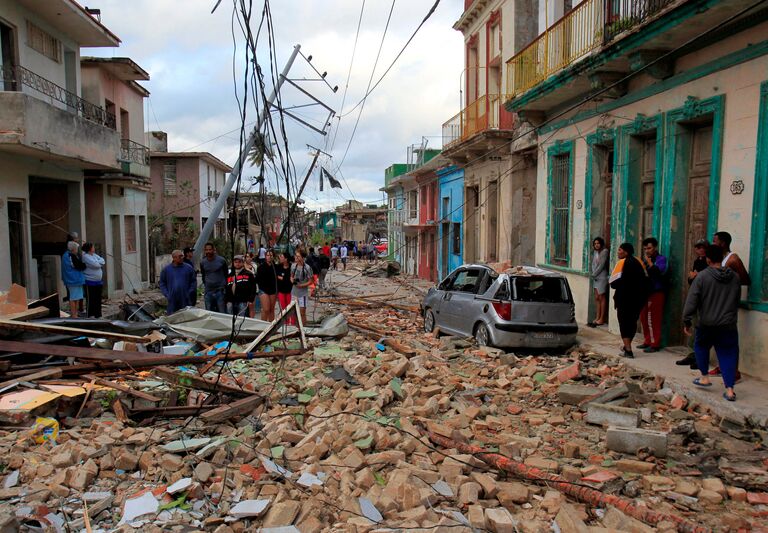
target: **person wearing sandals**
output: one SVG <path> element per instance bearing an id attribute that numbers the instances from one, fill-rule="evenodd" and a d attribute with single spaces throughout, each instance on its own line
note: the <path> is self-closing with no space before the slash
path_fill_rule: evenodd
<path id="1" fill-rule="evenodd" d="M 716 245 L 708 245 L 706 252 L 708 267 L 696 276 L 691 285 L 684 307 L 683 318 L 685 335 L 691 335 L 694 315 L 698 315 L 698 323 L 695 329 L 694 349 L 697 365 L 701 375 L 692 382 L 701 387 L 712 387 L 709 375 L 709 355 L 711 347 L 715 349 L 723 380 L 726 389 L 722 396 L 729 401 L 735 401 L 736 395 L 734 391 L 739 353 L 737 322 L 740 293 L 740 278 L 735 271 L 723 266 L 723 249 Z"/>
<path id="2" fill-rule="evenodd" d="M 608 268 L 609 252 L 602 237 L 596 237 L 593 242 L 593 254 L 590 274 L 592 279 L 595 300 L 596 312 L 596 316 L 595 320 L 586 324 L 590 327 L 602 326 L 607 324 L 607 310 Z"/>
<path id="3" fill-rule="evenodd" d="M 613 270 L 609 279 L 610 285 L 614 292 L 614 305 L 616 309 L 623 346 L 621 356 L 628 358 L 634 358 L 631 343 L 637 331 L 637 324 L 641 310 L 647 301 L 648 289 L 648 277 L 642 262 L 634 256 L 634 246 L 630 243 L 622 243 L 619 247 L 618 254 L 619 260 Z"/>

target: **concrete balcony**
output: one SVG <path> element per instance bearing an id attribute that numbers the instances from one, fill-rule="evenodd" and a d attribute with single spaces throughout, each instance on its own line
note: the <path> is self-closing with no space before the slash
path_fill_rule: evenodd
<path id="1" fill-rule="evenodd" d="M 674 75 L 676 58 L 725 36 L 734 28 L 757 23 L 761 18 L 745 16 L 735 20 L 695 45 L 690 45 L 672 54 L 664 55 L 689 42 L 703 31 L 750 5 L 749 0 L 714 1 L 710 0 L 583 0 L 506 63 L 506 109 L 522 114 L 523 119 L 546 116 L 547 112 L 597 91 L 609 88 L 600 95 L 604 98 L 618 98 L 626 94 L 626 83 L 617 83 L 628 74 L 648 66 L 647 73 L 657 81 Z"/>
<path id="2" fill-rule="evenodd" d="M 0 96 L 0 150 L 45 160 L 60 161 L 83 169 L 122 170 L 118 158 L 120 151 L 120 136 L 115 130 L 115 117 L 103 109 L 80 98 L 74 94 L 22 67 L 3 68 Z"/>
<path id="3" fill-rule="evenodd" d="M 140 178 L 150 179 L 150 152 L 148 147 L 129 139 L 121 139 L 120 161 L 122 168 L 124 174 Z"/>
<path id="4" fill-rule="evenodd" d="M 494 139 L 507 139 L 512 133 L 515 126 L 515 117 L 503 107 L 505 96 L 498 94 L 489 94 L 482 96 L 467 106 L 459 113 L 444 123 L 442 127 L 443 137 L 443 155 L 451 159 L 468 156 L 470 152 L 481 152 L 492 148 L 495 143 Z"/>

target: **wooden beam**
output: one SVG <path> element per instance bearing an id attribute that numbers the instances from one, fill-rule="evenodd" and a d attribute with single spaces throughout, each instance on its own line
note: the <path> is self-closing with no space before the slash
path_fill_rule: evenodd
<path id="1" fill-rule="evenodd" d="M 21 322 L 12 320 L 0 319 L 0 328 L 6 328 L 14 330 L 44 332 L 70 334 L 80 336 L 86 336 L 94 338 L 103 338 L 113 340 L 121 340 L 142 343 L 149 342 L 148 338 L 132 335 L 108 332 L 61 326 L 48 324 Z"/>
<path id="2" fill-rule="evenodd" d="M 215 405 L 201 406 L 175 406 L 148 408 L 131 409 L 127 412 L 130 417 L 140 417 L 144 418 L 155 417 L 164 417 L 171 418 L 192 416 L 219 407 Z"/>
<path id="3" fill-rule="evenodd" d="M 70 365 L 58 367 L 64 376 L 80 376 L 87 373 L 121 370 L 131 370 L 146 369 L 166 365 L 192 365 L 205 364 L 211 361 L 214 357 L 204 356 L 161 356 L 153 357 L 146 353 L 142 353 L 145 357 L 141 360 L 96 362 Z M 297 349 L 295 350 L 276 350 L 268 352 L 236 353 L 229 353 L 224 360 L 235 360 L 269 358 L 275 358 L 300 355 L 306 353 L 306 349 Z M 8 377 L 23 377 L 34 373 L 29 371 L 11 371 L 4 374 Z"/>
<path id="4" fill-rule="evenodd" d="M 210 380 L 194 374 L 186 372 L 181 372 L 165 366 L 154 368 L 154 373 L 164 379 L 177 385 L 215 393 L 219 392 L 237 396 L 251 396 L 253 392 L 230 386 L 221 382 L 217 383 L 216 380 Z"/>
<path id="5" fill-rule="evenodd" d="M 151 402 L 159 402 L 163 399 L 147 393 L 139 391 L 125 385 L 107 380 L 90 374 L 85 374 L 82 378 L 95 382 L 96 384 L 111 388 Z"/>
<path id="6" fill-rule="evenodd" d="M 219 423 L 235 416 L 245 415 L 249 414 L 257 407 L 263 403 L 263 397 L 254 395 L 241 399 L 229 404 L 222 405 L 204 413 L 200 417 L 205 421 L 211 423 Z"/>
<path id="7" fill-rule="evenodd" d="M 247 353 L 257 348 L 271 336 L 288 316 L 292 312 L 298 314 L 297 303 L 294 299 L 280 314 L 268 327 L 255 339 L 243 349 Z M 306 342 L 302 341 L 302 346 L 306 346 Z"/>
<path id="8" fill-rule="evenodd" d="M 48 308 L 44 307 L 37 307 L 18 312 L 0 316 L 1 319 L 6 320 L 28 320 L 36 318 L 46 317 L 50 312 Z"/>
<path id="9" fill-rule="evenodd" d="M 52 377 L 61 377 L 62 373 L 62 368 L 50 368 L 10 380 L 2 382 L 0 382 L 0 391 L 16 385 L 23 381 L 32 381 Z"/>
<path id="10" fill-rule="evenodd" d="M 122 361 L 144 360 L 150 357 L 161 355 L 150 352 L 120 351 L 97 348 L 72 346 L 3 340 L 0 340 L 0 351 L 7 352 L 48 356 L 71 357 L 78 359 L 85 359 L 103 361 L 107 361 L 124 360 Z"/>

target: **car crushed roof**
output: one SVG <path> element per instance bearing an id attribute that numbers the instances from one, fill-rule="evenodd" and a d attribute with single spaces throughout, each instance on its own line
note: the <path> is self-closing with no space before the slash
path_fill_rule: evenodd
<path id="1" fill-rule="evenodd" d="M 458 268 L 480 268 L 492 271 L 500 275 L 506 275 L 512 277 L 528 277 L 532 276 L 541 277 L 564 277 L 561 273 L 555 271 L 543 269 L 538 267 L 523 265 L 513 266 L 508 262 L 502 263 L 494 263 L 490 264 L 476 263 L 462 265 Z"/>

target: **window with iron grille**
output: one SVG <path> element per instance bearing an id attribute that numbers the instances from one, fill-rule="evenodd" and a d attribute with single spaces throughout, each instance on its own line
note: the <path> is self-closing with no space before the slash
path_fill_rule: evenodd
<path id="1" fill-rule="evenodd" d="M 461 255 L 461 223 L 452 223 L 452 254 L 457 255 Z"/>
<path id="2" fill-rule="evenodd" d="M 61 45 L 60 41 L 48 33 L 31 22 L 27 20 L 27 42 L 28 46 L 49 58 L 57 62 L 61 62 Z"/>
<path id="3" fill-rule="evenodd" d="M 163 192 L 165 196 L 175 196 L 177 193 L 177 183 L 176 160 L 171 160 L 163 163 Z"/>
<path id="4" fill-rule="evenodd" d="M 550 177 L 549 204 L 550 208 L 548 260 L 550 264 L 568 266 L 569 260 L 569 253 L 571 194 L 571 163 L 572 153 L 568 151 L 564 153 L 558 153 L 550 157 Z"/>

